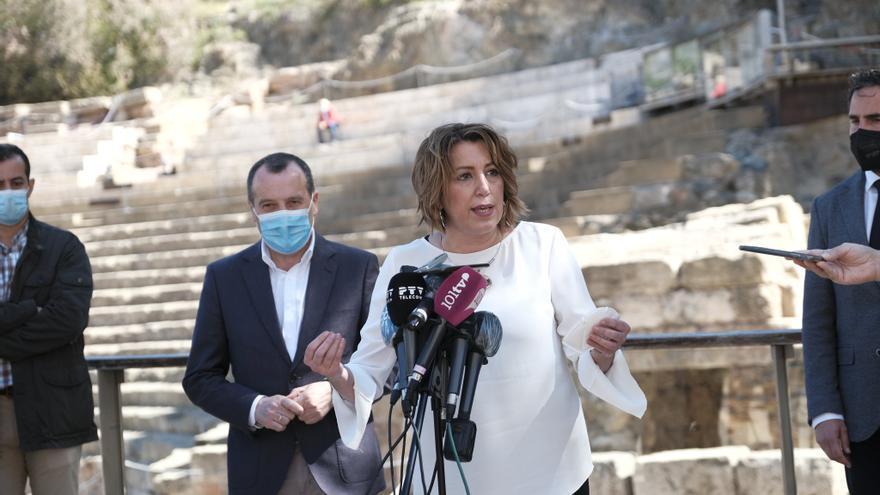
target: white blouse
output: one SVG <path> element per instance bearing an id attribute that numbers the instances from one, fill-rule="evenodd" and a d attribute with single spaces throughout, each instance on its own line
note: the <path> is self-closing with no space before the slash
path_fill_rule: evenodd
<path id="1" fill-rule="evenodd" d="M 570 495 L 582 485 L 592 471 L 589 441 L 579 395 L 567 369 L 566 358 L 575 365 L 580 384 L 592 394 L 639 418 L 646 411 L 646 397 L 632 376 L 622 352 L 618 351 L 611 368 L 604 374 L 591 358 L 585 341 L 591 327 L 603 317 L 618 315 L 612 308 L 596 308 L 589 294 L 581 270 L 560 230 L 545 224 L 522 222 L 498 244 L 480 252 L 465 254 L 449 253 L 448 265 L 484 263 L 492 259 L 491 265 L 480 272 L 492 281 L 477 310 L 492 312 L 499 317 L 503 330 L 500 349 L 480 371 L 471 418 L 478 425 L 472 462 L 461 463 L 472 494 L 518 494 L 533 493 Z M 382 395 L 383 386 L 396 360 L 394 349 L 383 342 L 379 325 L 389 279 L 404 265 L 421 266 L 443 252 L 423 238 L 391 250 L 383 264 L 373 292 L 369 318 L 361 331 L 361 341 L 347 366 L 355 382 L 355 402 L 346 401 L 334 391 L 333 401 L 342 440 L 348 447 L 358 448 L 374 400 Z M 434 461 L 434 428 L 429 408 L 422 431 L 421 442 L 425 475 L 430 479 Z M 454 461 L 445 461 L 447 489 L 450 494 L 466 493 Z M 413 493 L 422 493 L 420 480 L 413 484 Z"/>

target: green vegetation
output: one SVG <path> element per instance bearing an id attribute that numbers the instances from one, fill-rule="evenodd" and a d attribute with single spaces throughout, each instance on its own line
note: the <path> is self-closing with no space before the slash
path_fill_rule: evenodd
<path id="1" fill-rule="evenodd" d="M 189 1 L 167 0 L 0 0 L 0 96 L 0 105 L 57 100 L 118 93 L 132 88 L 187 78 L 200 70 L 206 48 L 212 43 L 243 41 L 266 43 L 264 39 L 250 39 L 246 27 L 255 23 L 241 23 L 245 19 L 263 19 L 262 25 L 271 25 L 272 20 L 293 13 L 309 16 L 320 24 L 340 11 L 349 16 L 348 9 L 339 9 L 350 1 L 357 9 L 378 10 L 406 3 L 412 0 L 205 0 Z"/>
<path id="2" fill-rule="evenodd" d="M 110 94 L 168 79 L 178 68 L 178 51 L 183 45 L 174 46 L 187 16 L 180 17 L 180 9 L 169 2 L 143 2 L 139 0 L 0 0 L 0 48 L 0 104 L 67 99 L 100 94 Z"/>

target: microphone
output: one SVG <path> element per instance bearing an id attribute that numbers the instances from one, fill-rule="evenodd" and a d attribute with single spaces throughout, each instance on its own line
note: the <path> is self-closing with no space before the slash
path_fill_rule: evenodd
<path id="1" fill-rule="evenodd" d="M 405 325 L 409 316 L 422 300 L 425 289 L 425 282 L 423 276 L 412 272 L 402 272 L 393 276 L 389 282 L 386 294 L 386 310 L 390 324 L 394 327 L 397 332 L 393 337 L 398 359 L 398 385 L 400 390 L 406 388 L 406 378 L 412 368 L 416 358 L 417 348 L 416 335 L 413 326 Z M 385 338 L 386 327 L 383 325 L 383 337 L 386 343 L 391 343 L 393 339 Z M 396 403 L 400 393 L 398 389 L 397 394 L 392 393 L 392 403 Z"/>
<path id="2" fill-rule="evenodd" d="M 423 280 L 426 287 L 426 291 L 421 300 L 416 307 L 412 309 L 406 322 L 399 324 L 405 325 L 415 331 L 419 331 L 433 313 L 434 299 L 437 290 L 447 276 L 435 274 L 428 274 L 423 276 Z M 411 362 L 410 368 L 413 368 Z"/>
<path id="3" fill-rule="evenodd" d="M 407 396 L 411 396 L 415 389 L 419 385 L 431 364 L 445 335 L 447 323 L 455 327 L 472 314 L 482 298 L 489 282 L 471 267 L 458 267 L 448 278 L 442 282 L 436 292 L 434 300 L 434 311 L 439 317 L 438 322 L 431 331 L 418 356 L 411 372 L 407 389 Z"/>
<path id="4" fill-rule="evenodd" d="M 502 337 L 502 327 L 500 321 L 494 313 L 481 311 L 474 314 L 473 327 L 464 327 L 468 329 L 472 328 L 474 332 L 472 336 L 474 345 L 468 357 L 467 368 L 465 372 L 458 414 L 458 419 L 469 420 L 474 398 L 475 390 L 481 367 L 485 364 L 486 358 L 494 356 L 499 349 Z"/>
<path id="5" fill-rule="evenodd" d="M 481 368 L 487 361 L 487 357 L 494 356 L 500 346 L 502 334 L 501 324 L 496 315 L 490 312 L 480 312 L 476 313 L 462 324 L 460 331 L 468 335 L 472 340 L 473 346 L 468 356 L 467 368 L 464 375 L 464 381 L 459 409 L 457 418 L 450 420 L 450 425 L 456 449 L 453 453 L 451 442 L 447 442 L 444 449 L 444 458 L 451 460 L 455 460 L 457 456 L 462 462 L 468 462 L 472 459 L 477 429 L 476 423 L 469 420 L 473 403 L 476 385 Z M 447 399 L 447 408 L 449 408 L 449 399 Z"/>
<path id="6" fill-rule="evenodd" d="M 406 356 L 404 344 L 401 338 L 398 326 L 391 322 L 388 312 L 387 306 L 383 308 L 380 320 L 381 331 L 384 343 L 395 347 L 395 352 L 398 359 L 398 379 L 391 392 L 391 403 L 394 404 L 399 400 L 402 389 L 406 387 L 406 374 L 405 370 L 406 360 Z"/>

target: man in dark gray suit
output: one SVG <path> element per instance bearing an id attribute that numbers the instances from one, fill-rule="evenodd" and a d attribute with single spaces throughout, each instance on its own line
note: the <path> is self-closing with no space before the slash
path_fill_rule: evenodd
<path id="1" fill-rule="evenodd" d="M 880 493 L 880 360 L 880 284 L 874 282 L 858 285 L 838 285 L 809 271 L 805 283 L 803 329 L 804 356 L 809 419 L 815 430 L 817 441 L 829 458 L 846 466 L 847 481 L 851 493 L 858 495 Z M 861 170 L 816 199 L 812 206 L 808 245 L 812 249 L 826 249 L 848 242 L 880 248 L 880 209 L 877 204 L 880 183 L 880 70 L 866 70 L 850 76 L 849 108 L 851 149 Z"/>
<path id="2" fill-rule="evenodd" d="M 358 449 L 349 449 L 340 441 L 328 382 L 302 363 L 305 346 L 325 329 L 341 333 L 349 343 L 344 354 L 350 356 L 359 340 L 359 331 L 367 316 L 371 294 L 379 270 L 376 255 L 326 240 L 315 232 L 314 224 L 318 211 L 318 197 L 308 164 L 292 154 L 276 153 L 257 161 L 251 169 L 247 180 L 249 204 L 259 227 L 262 240 L 240 252 L 208 265 L 193 333 L 192 348 L 183 384 L 191 402 L 230 424 L 227 458 L 229 494 L 268 495 L 375 494 L 384 488 L 378 443 L 371 427 Z M 231 366 L 235 382 L 226 378 Z"/>

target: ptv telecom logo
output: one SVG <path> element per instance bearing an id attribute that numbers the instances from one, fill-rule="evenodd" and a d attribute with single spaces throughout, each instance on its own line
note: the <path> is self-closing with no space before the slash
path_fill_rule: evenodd
<path id="1" fill-rule="evenodd" d="M 421 300 L 423 296 L 424 287 L 418 286 L 400 286 L 398 287 L 393 287 L 388 289 L 387 294 L 387 300 L 394 300 L 395 290 L 397 293 L 396 300 Z"/>

